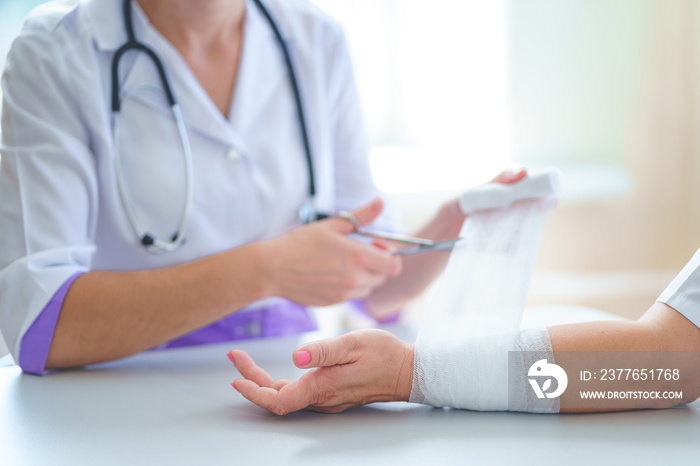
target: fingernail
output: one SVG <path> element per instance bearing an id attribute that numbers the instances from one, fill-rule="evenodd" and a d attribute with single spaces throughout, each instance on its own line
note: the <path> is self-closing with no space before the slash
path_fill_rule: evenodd
<path id="1" fill-rule="evenodd" d="M 382 250 L 389 251 L 390 248 L 387 242 L 380 239 L 375 239 L 372 241 L 372 245 L 377 248 Z"/>
<path id="2" fill-rule="evenodd" d="M 302 351 L 298 353 L 297 357 L 297 361 L 298 365 L 303 366 L 308 365 L 311 360 L 311 356 L 309 351 Z"/>
<path id="3" fill-rule="evenodd" d="M 227 354 L 228 358 L 230 359 L 234 366 L 236 366 L 236 362 L 235 359 L 232 354 L 228 353 Z"/>
<path id="4" fill-rule="evenodd" d="M 240 390 L 233 384 L 235 383 L 231 383 L 231 385 L 236 391 L 240 393 Z"/>

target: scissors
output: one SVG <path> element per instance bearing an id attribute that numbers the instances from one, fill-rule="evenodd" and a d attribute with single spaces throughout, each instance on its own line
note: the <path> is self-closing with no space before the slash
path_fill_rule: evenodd
<path id="1" fill-rule="evenodd" d="M 412 247 L 407 247 L 393 252 L 394 255 L 403 255 L 401 256 L 413 255 L 431 251 L 451 251 L 454 247 L 456 243 L 462 239 L 461 237 L 446 240 L 436 241 L 399 234 L 365 229 L 351 212 L 344 211 L 338 212 L 338 217 L 348 220 L 354 227 L 354 233 L 363 236 L 388 240 L 410 245 Z"/>

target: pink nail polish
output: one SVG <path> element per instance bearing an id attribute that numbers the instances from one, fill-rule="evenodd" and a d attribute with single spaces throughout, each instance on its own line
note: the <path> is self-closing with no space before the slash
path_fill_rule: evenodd
<path id="1" fill-rule="evenodd" d="M 240 391 L 232 382 L 231 385 L 236 391 L 240 393 Z"/>
<path id="2" fill-rule="evenodd" d="M 308 365 L 311 360 L 311 356 L 309 351 L 302 351 L 298 353 L 297 357 L 297 361 L 298 365 L 303 366 Z"/>
<path id="3" fill-rule="evenodd" d="M 234 357 L 231 355 L 233 354 L 227 353 L 228 358 L 230 359 L 234 366 L 236 366 L 236 362 Z"/>

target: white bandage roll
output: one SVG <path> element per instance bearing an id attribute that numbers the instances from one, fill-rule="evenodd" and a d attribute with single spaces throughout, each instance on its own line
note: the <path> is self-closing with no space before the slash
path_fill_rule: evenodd
<path id="1" fill-rule="evenodd" d="M 509 390 L 508 411 L 515 411 L 545 413 L 558 413 L 560 409 L 559 398 L 538 398 L 536 392 L 532 390 L 528 378 L 529 372 L 535 363 L 544 359 L 554 364 L 554 357 L 548 332 L 545 328 L 526 329 L 519 333 L 509 354 L 508 363 L 508 382 Z"/>
<path id="2" fill-rule="evenodd" d="M 540 192 L 537 198 L 526 197 L 527 201 L 513 203 L 509 201 L 509 207 L 482 211 L 468 215 L 459 234 L 463 239 L 453 251 L 444 274 L 438 283 L 416 340 L 413 387 L 410 400 L 435 406 L 446 406 L 476 410 L 527 410 L 527 400 L 509 400 L 508 353 L 522 350 L 551 353 L 547 332 L 536 331 L 537 338 L 520 334 L 520 325 L 536 251 L 543 226 L 556 201 L 559 190 L 558 183 L 549 183 L 549 188 Z M 556 173 L 550 180 L 559 178 Z"/>
<path id="3" fill-rule="evenodd" d="M 506 208 L 519 201 L 533 199 L 552 197 L 558 197 L 561 191 L 561 172 L 554 167 L 528 173 L 523 179 L 511 184 L 496 183 L 492 182 L 475 187 L 464 192 L 459 199 L 460 206 L 463 212 L 467 214 L 486 210 Z"/>

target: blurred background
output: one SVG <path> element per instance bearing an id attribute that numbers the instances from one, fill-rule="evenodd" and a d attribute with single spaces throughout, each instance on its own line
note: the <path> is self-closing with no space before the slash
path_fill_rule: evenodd
<path id="1" fill-rule="evenodd" d="M 634 319 L 645 311 L 700 245 L 700 194 L 695 178 L 700 172 L 698 117 L 700 92 L 700 3 L 695 0 L 417 0 L 313 0 L 343 24 L 348 35 L 373 146 L 372 164 L 377 183 L 392 197 L 405 225 L 410 228 L 425 219 L 441 202 L 467 186 L 486 181 L 509 163 L 528 167 L 557 166 L 564 172 L 564 197 L 550 219 L 543 234 L 528 304 L 573 304 L 590 306 Z"/>
<path id="2" fill-rule="evenodd" d="M 700 132 L 695 129 L 700 117 L 700 3 L 695 0 L 353 0 L 311 0 L 342 24 L 347 34 L 372 145 L 371 162 L 376 181 L 391 200 L 404 226 L 409 229 L 421 223 L 444 201 L 461 190 L 488 180 L 508 165 L 524 165 L 531 168 L 557 165 L 565 175 L 565 195 L 545 227 L 528 304 L 575 304 L 589 306 L 633 318 L 644 312 L 700 245 L 700 189 L 694 179 L 700 174 Z M 27 12 L 41 0 L 0 0 L 0 65 Z"/>

